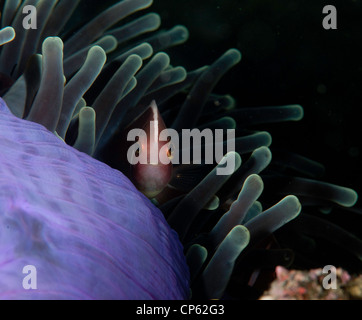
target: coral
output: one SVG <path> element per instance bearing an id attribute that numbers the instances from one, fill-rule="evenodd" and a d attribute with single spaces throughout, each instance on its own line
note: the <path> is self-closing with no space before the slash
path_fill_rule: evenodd
<path id="1" fill-rule="evenodd" d="M 150 6 L 152 0 L 129 0 L 119 1 L 74 31 L 66 26 L 81 0 L 43 1 L 27 0 L 23 2 L 5 1 L 1 26 L 12 25 L 16 32 L 16 39 L 5 46 L 0 53 L 0 70 L 3 80 L 3 97 L 13 114 L 20 118 L 39 123 L 71 146 L 121 171 L 133 179 L 127 170 L 129 164 L 122 161 L 126 144 L 123 135 L 148 108 L 154 99 L 167 126 L 176 131 L 188 128 L 236 129 L 235 150 L 228 152 L 218 164 L 196 164 L 175 166 L 170 184 L 153 201 L 161 210 L 171 227 L 176 230 L 183 244 L 190 269 L 193 298 L 219 299 L 225 297 L 241 298 L 250 287 L 256 287 L 265 269 L 279 265 L 289 266 L 294 258 L 289 249 L 280 248 L 275 238 L 277 230 L 297 217 L 298 225 L 311 218 L 300 211 L 302 206 L 321 207 L 351 207 L 357 201 L 357 195 L 353 190 L 319 181 L 314 178 L 320 169 L 320 165 L 302 156 L 281 152 L 278 159 L 282 166 L 273 167 L 271 150 L 271 136 L 268 132 L 252 130 L 254 125 L 302 120 L 303 108 L 298 105 L 277 106 L 258 108 L 240 108 L 231 96 L 215 94 L 214 88 L 227 71 L 241 61 L 241 53 L 235 49 L 230 49 L 212 64 L 192 71 L 172 66 L 169 55 L 163 51 L 188 40 L 188 30 L 181 25 L 168 30 L 155 31 L 160 27 L 160 17 L 154 13 L 145 14 L 125 23 L 123 19 Z M 21 6 L 34 3 L 38 9 L 38 31 L 28 33 L 21 25 Z M 348 240 L 351 254 L 361 260 L 361 241 L 335 227 L 338 236 Z M 227 159 L 234 159 L 236 164 L 233 175 L 217 176 L 216 170 L 223 167 Z M 4 43 L 13 38 L 12 29 L 7 28 L 0 33 Z M 279 167 L 290 168 L 301 177 L 288 176 Z M 323 235 L 328 236 L 329 224 Z M 141 265 L 144 260 L 135 258 Z M 263 192 L 265 182 L 267 192 Z M 172 247 L 173 240 L 168 238 Z"/>
<path id="2" fill-rule="evenodd" d="M 289 271 L 282 267 L 276 267 L 276 280 L 274 280 L 270 287 L 260 298 L 260 300 L 362 300 L 361 288 L 362 276 L 351 276 L 347 271 L 340 268 L 335 270 L 335 287 L 331 286 L 327 278 L 329 276 L 329 272 L 325 272 L 321 269 L 315 269 L 307 271 L 303 271 L 293 270 Z"/>

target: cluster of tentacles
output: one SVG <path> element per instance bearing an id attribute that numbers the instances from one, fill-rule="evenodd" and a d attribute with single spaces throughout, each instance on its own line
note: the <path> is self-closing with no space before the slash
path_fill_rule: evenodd
<path id="1" fill-rule="evenodd" d="M 175 67 L 170 64 L 170 58 L 164 51 L 187 40 L 189 31 L 181 25 L 169 30 L 156 31 L 160 26 L 160 17 L 155 13 L 147 13 L 134 19 L 127 17 L 150 6 L 153 0 L 126 0 L 118 2 L 76 30 L 68 30 L 67 25 L 81 0 L 8 0 L 4 2 L 0 39 L 2 44 L 16 38 L 0 50 L 1 94 L 15 116 L 39 123 L 77 149 L 105 162 L 116 169 L 121 133 L 146 110 L 152 100 L 156 100 L 166 125 L 178 131 L 188 128 L 235 129 L 237 134 L 235 151 L 224 156 L 236 158 L 235 172 L 229 176 L 216 176 L 216 170 L 223 162 L 214 165 L 180 165 L 175 168 L 175 177 L 170 183 L 172 187 L 161 194 L 157 201 L 172 228 L 176 230 L 185 247 L 185 252 L 191 273 L 193 298 L 242 298 L 259 280 L 264 286 L 263 270 L 271 270 L 277 265 L 290 266 L 293 260 L 292 251 L 278 245 L 274 235 L 277 230 L 299 215 L 295 233 L 313 242 L 315 236 L 330 239 L 331 243 L 338 242 L 362 263 L 362 242 L 348 232 L 313 215 L 300 214 L 302 206 L 317 208 L 352 207 L 358 199 L 353 190 L 312 179 L 322 171 L 320 165 L 301 156 L 282 152 L 276 153 L 276 162 L 272 161 L 270 133 L 251 130 L 253 125 L 300 120 L 303 116 L 303 108 L 298 105 L 252 108 L 240 108 L 231 96 L 214 94 L 214 88 L 223 75 L 240 61 L 241 54 L 232 48 L 210 65 L 188 72 L 183 67 Z M 27 31 L 22 26 L 23 15 L 21 8 L 25 5 L 36 5 L 38 13 L 38 29 Z M 286 168 L 293 172 L 295 176 L 284 174 Z M 265 181 L 267 194 L 262 194 Z"/>

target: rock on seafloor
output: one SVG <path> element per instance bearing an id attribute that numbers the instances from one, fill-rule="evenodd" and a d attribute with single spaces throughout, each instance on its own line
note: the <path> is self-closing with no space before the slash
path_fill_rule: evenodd
<path id="1" fill-rule="evenodd" d="M 177 234 L 169 227 L 162 214 L 149 200 L 140 193 L 122 173 L 70 147 L 41 125 L 17 118 L 11 114 L 4 101 L 0 98 L 0 299 L 184 299 L 189 297 L 189 273 Z M 26 287 L 27 275 L 25 266 L 33 266 L 36 271 L 36 289 Z"/>

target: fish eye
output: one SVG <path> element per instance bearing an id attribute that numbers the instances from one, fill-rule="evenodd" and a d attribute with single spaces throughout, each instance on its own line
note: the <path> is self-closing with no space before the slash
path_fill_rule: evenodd
<path id="1" fill-rule="evenodd" d="M 140 155 L 142 146 L 141 146 L 139 142 L 137 143 L 132 147 L 134 148 L 133 151 L 133 157 L 137 157 L 137 159 Z"/>
<path id="2" fill-rule="evenodd" d="M 170 149 L 172 148 L 168 149 L 167 153 L 167 157 L 170 159 L 173 159 L 172 149 Z"/>

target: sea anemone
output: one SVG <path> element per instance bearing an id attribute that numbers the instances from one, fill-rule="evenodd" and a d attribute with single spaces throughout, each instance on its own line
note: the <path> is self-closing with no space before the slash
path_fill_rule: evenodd
<path id="1" fill-rule="evenodd" d="M 188 285 L 192 290 L 192 298 L 205 298 L 242 297 L 248 287 L 255 285 L 263 268 L 290 264 L 293 258 L 290 250 L 278 247 L 274 232 L 298 216 L 303 216 L 302 223 L 314 218 L 301 214 L 301 203 L 318 207 L 353 206 L 358 197 L 353 190 L 311 179 L 319 167 L 316 163 L 298 155 L 284 153 L 283 165 L 309 177 L 294 177 L 284 174 L 280 169 L 266 170 L 272 160 L 270 148 L 271 138 L 270 133 L 250 131 L 253 125 L 258 124 L 301 120 L 304 110 L 298 105 L 257 108 L 239 108 L 231 96 L 214 94 L 214 88 L 223 75 L 240 61 L 241 55 L 237 49 L 230 49 L 211 65 L 188 72 L 183 67 L 172 67 L 169 56 L 164 51 L 187 40 L 187 29 L 181 26 L 147 35 L 160 27 L 160 17 L 152 12 L 123 23 L 123 19 L 152 5 L 152 0 L 121 0 L 75 31 L 66 26 L 81 0 L 43 1 L 20 1 L 5 1 L 1 26 L 13 25 L 17 38 L 1 50 L 0 59 L 3 98 L 14 115 L 25 120 L 16 120 L 8 114 L 3 104 L 4 117 L 10 127 L 21 123 L 30 130 L 38 130 L 40 136 L 48 141 L 50 132 L 54 133 L 55 156 L 66 149 L 67 153 L 77 155 L 68 158 L 69 173 L 63 162 L 60 176 L 69 176 L 74 161 L 83 167 L 76 157 L 95 166 L 86 175 L 90 189 L 98 179 L 98 187 L 91 192 L 93 199 L 105 204 L 104 208 L 90 206 L 88 214 L 92 222 L 87 231 L 92 238 L 82 237 L 74 248 L 76 254 L 92 256 L 99 246 L 106 252 L 110 250 L 115 259 L 113 265 L 105 268 L 117 268 L 108 275 L 84 273 L 84 286 L 75 289 L 83 291 L 85 295 L 77 295 L 65 290 L 58 295 L 63 298 L 188 298 Z M 183 243 L 186 258 L 181 254 L 178 241 L 150 202 L 140 195 L 116 169 L 121 170 L 132 180 L 122 159 L 125 146 L 124 133 L 149 109 L 150 101 L 156 101 L 166 126 L 180 133 L 182 129 L 236 129 L 235 149 L 225 154 L 218 164 L 192 164 L 175 166 L 173 177 L 167 187 L 153 200 Z M 32 189 L 20 189 L 21 199 L 28 199 L 28 191 L 38 203 L 35 214 L 31 206 L 21 210 L 21 228 L 28 230 L 27 236 L 36 238 L 36 247 L 47 247 L 50 254 L 37 263 L 49 274 L 48 264 L 65 259 L 81 266 L 77 261 L 65 257 L 69 252 L 58 248 L 72 233 L 76 223 L 81 228 L 88 221 L 83 221 L 69 192 L 54 203 L 54 195 L 45 195 L 38 200 Z M 144 209 L 158 221 L 155 228 L 143 228 L 145 223 L 132 222 L 133 240 L 126 241 L 125 246 L 149 246 L 149 252 L 144 254 L 138 251 L 117 246 L 124 231 L 106 224 L 103 230 L 98 230 L 94 221 L 99 215 L 111 220 L 118 212 L 121 221 L 142 215 Z M 115 176 L 110 179 L 123 190 L 131 190 L 129 197 L 123 203 L 113 204 L 102 191 L 108 176 Z M 22 8 L 26 5 L 35 5 L 38 12 L 38 30 L 24 30 L 22 24 Z M 362 241 L 335 227 L 351 252 L 361 260 Z M 127 259 L 137 266 L 126 284 L 119 280 L 118 270 L 129 265 L 121 257 L 129 252 Z M 101 294 L 106 283 L 112 282 L 116 289 L 108 295 L 97 294 L 89 288 L 99 281 Z M 220 176 L 215 173 L 231 159 L 236 162 L 233 175 Z M 162 254 L 166 250 L 170 255 L 165 260 L 166 267 L 154 259 L 143 258 L 154 254 L 154 250 Z M 44 234 L 54 233 L 54 237 L 38 239 L 38 231 L 31 226 L 35 219 L 37 224 L 44 225 Z M 62 228 L 50 222 L 44 214 L 50 210 L 55 220 L 70 219 Z M 58 271 L 66 273 L 63 280 L 67 286 L 75 276 L 62 263 Z M 9 41 L 15 36 L 12 28 L 1 30 L 2 44 Z M 151 276 L 147 289 L 142 288 L 143 279 L 148 277 L 150 268 L 164 279 L 158 280 Z M 271 196 L 262 195 L 263 181 L 274 186 Z M 115 241 L 104 246 L 99 244 L 107 234 Z M 15 175 L 11 177 L 16 190 L 22 180 Z M 58 293 L 43 292 L 42 298 L 56 298 Z M 18 250 L 4 242 L 4 246 L 10 255 Z M 30 244 L 24 254 L 39 254 Z M 25 181 L 37 172 L 33 169 L 26 171 Z M 163 283 L 165 296 L 158 295 L 159 283 Z M 68 214 L 64 216 L 64 201 L 70 202 Z M 49 156 L 40 162 L 45 166 L 54 159 Z M 185 258 L 190 269 L 191 280 L 185 268 Z M 88 190 L 85 186 L 78 184 L 76 190 Z M 33 150 L 38 150 L 39 141 L 35 139 Z M 19 161 L 17 167 L 27 166 L 27 162 Z M 63 190 L 64 182 L 57 185 L 56 190 Z M 7 164 L 15 166 L 16 160 L 8 160 Z M 122 199 L 122 191 L 113 190 Z M 11 298 L 24 297 L 18 292 Z M 31 127 L 29 121 L 41 124 Z M 76 246 L 87 246 L 88 252 Z M 53 277 L 47 289 L 54 285 Z M 155 237 L 160 243 L 152 245 Z M 116 211 L 108 212 L 107 207 L 111 207 Z M 18 136 L 23 137 L 27 134 L 22 131 Z M 4 198 L 13 198 L 6 192 Z M 22 236 L 20 243 L 28 240 Z M 275 194 L 279 198 L 274 205 Z M 33 136 L 29 134 L 28 145 Z M 99 160 L 114 168 L 101 164 Z"/>
<path id="2" fill-rule="evenodd" d="M 1 173 L 1 228 L 0 259 L 1 263 L 0 298 L 5 299 L 184 299 L 189 297 L 188 269 L 177 234 L 169 227 L 161 213 L 119 172 L 67 145 L 41 125 L 18 118 L 11 114 L 4 102 L 0 99 Z M 27 290 L 23 286 L 25 276 L 22 270 L 27 266 L 35 266 L 37 275 L 33 290 Z"/>

